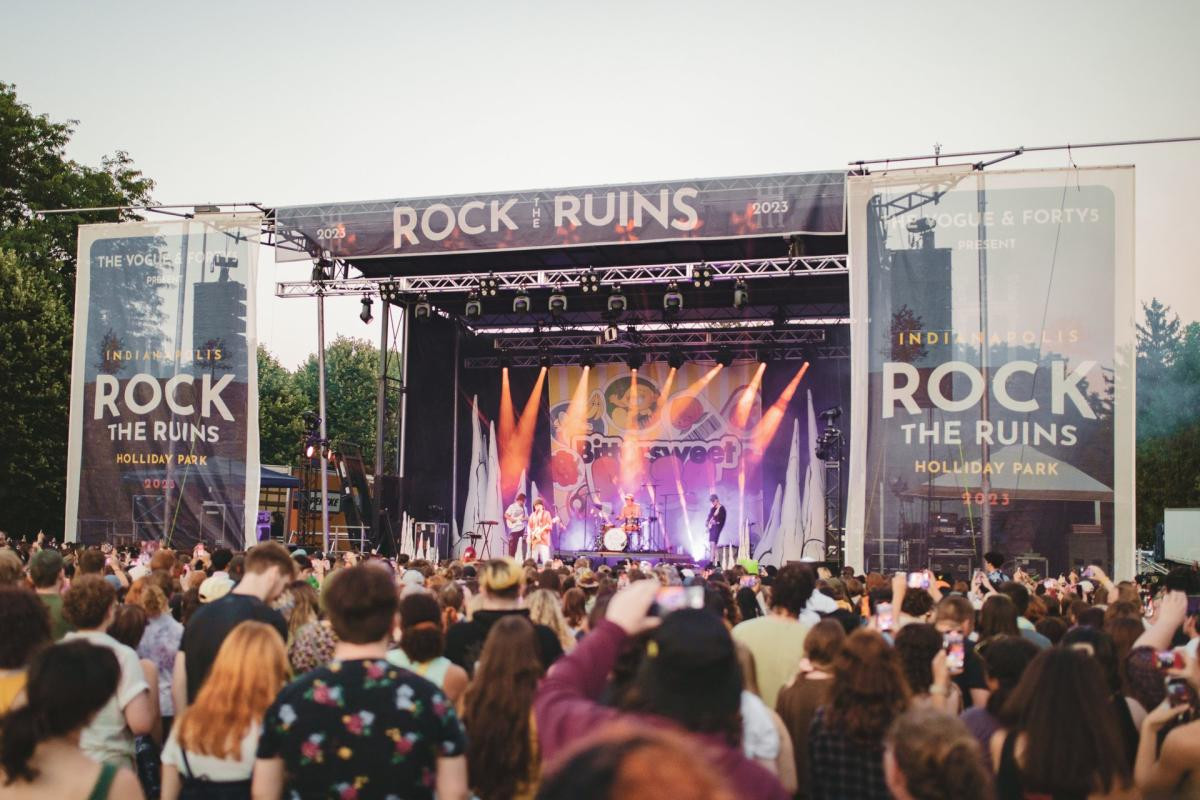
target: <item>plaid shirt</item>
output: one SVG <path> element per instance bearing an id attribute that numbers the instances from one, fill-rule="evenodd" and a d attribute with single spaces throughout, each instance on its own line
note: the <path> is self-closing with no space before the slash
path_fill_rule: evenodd
<path id="1" fill-rule="evenodd" d="M 810 772 L 812 780 L 812 797 L 816 800 L 843 800 L 847 798 L 858 800 L 889 800 L 890 794 L 886 786 L 883 769 L 883 742 L 866 745 L 855 742 L 829 727 L 825 721 L 825 707 L 816 711 L 811 724 L 809 738 Z"/>

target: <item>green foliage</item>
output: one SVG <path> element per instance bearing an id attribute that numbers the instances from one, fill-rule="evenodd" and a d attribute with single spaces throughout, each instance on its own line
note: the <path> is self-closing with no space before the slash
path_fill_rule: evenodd
<path id="1" fill-rule="evenodd" d="M 121 151 L 103 160 L 99 170 L 66 158 L 65 149 L 74 130 L 74 122 L 54 122 L 19 102 L 14 86 L 0 82 L 0 252 L 0 331 L 0 502 L 5 510 L 0 524 L 11 534 L 21 536 L 45 529 L 48 534 L 60 536 L 65 504 L 65 472 L 77 225 L 136 218 L 130 211 L 38 216 L 40 209 L 139 205 L 147 203 L 154 184 L 134 168 L 128 155 Z"/>
<path id="2" fill-rule="evenodd" d="M 302 414 L 309 406 L 298 386 L 294 375 L 284 368 L 272 354 L 260 345 L 257 351 L 259 394 L 260 455 L 262 463 L 285 465 L 294 464 L 300 450 L 304 429 Z"/>
<path id="3" fill-rule="evenodd" d="M 1163 508 L 1200 506 L 1200 323 L 1194 322 L 1184 327 L 1168 307 L 1155 299 L 1149 304 L 1143 304 L 1145 323 L 1138 325 L 1137 430 L 1137 524 L 1139 542 L 1152 542 L 1155 526 L 1163 520 Z"/>
<path id="4" fill-rule="evenodd" d="M 365 340 L 341 336 L 326 347 L 327 432 L 330 441 L 354 443 L 361 447 L 364 461 L 370 471 L 374 460 L 375 446 L 375 420 L 379 349 Z M 317 357 L 314 353 L 296 374 L 297 384 L 307 400 L 308 407 L 314 410 L 318 407 Z M 398 373 L 398 363 L 393 359 L 389 364 L 389 371 L 394 378 Z"/>

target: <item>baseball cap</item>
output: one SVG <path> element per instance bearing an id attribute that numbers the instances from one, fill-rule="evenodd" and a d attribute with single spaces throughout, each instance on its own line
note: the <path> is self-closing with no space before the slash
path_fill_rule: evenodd
<path id="1" fill-rule="evenodd" d="M 410 569 L 405 571 L 401 578 L 401 582 L 407 585 L 414 586 L 423 586 L 425 583 L 424 575 L 418 570 Z"/>
<path id="2" fill-rule="evenodd" d="M 227 578 L 220 576 L 214 576 L 206 579 L 202 582 L 199 588 L 199 596 L 201 603 L 209 603 L 226 595 L 233 587 L 233 582 Z"/>

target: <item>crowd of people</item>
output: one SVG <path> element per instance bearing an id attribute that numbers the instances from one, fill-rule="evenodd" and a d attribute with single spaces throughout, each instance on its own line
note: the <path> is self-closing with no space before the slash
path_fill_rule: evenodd
<path id="1" fill-rule="evenodd" d="M 610 567 L 588 561 L 433 563 L 401 556 L 308 553 L 267 541 L 244 553 L 67 547 L 40 540 L 0 551 L 0 798 L 386 798 L 599 800 L 603 798 L 867 798 L 1200 798 L 1200 672 L 1196 570 L 1113 583 L 1098 566 L 1057 578 L 1006 573 L 1003 555 L 992 553 L 970 582 L 919 572 L 888 576 L 793 563 L 780 567 L 652 564 L 629 559 Z"/>

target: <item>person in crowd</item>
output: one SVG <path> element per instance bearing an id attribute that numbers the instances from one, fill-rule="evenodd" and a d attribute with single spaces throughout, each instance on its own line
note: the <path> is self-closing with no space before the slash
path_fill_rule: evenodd
<path id="1" fill-rule="evenodd" d="M 526 604 L 530 612 L 530 618 L 533 623 L 543 625 L 551 629 L 556 635 L 563 651 L 566 652 L 573 648 L 577 640 L 569 628 L 563 615 L 559 598 L 555 593 L 547 589 L 538 589 L 530 594 L 527 599 Z"/>
<path id="2" fill-rule="evenodd" d="M 1068 625 L 1061 617 L 1055 616 L 1048 616 L 1036 623 L 1035 628 L 1037 632 L 1043 636 L 1053 645 L 1058 644 L 1061 639 L 1068 630 Z"/>
<path id="3" fill-rule="evenodd" d="M 33 656 L 41 649 L 52 642 L 52 630 L 50 613 L 37 594 L 16 586 L 0 586 L 0 646 L 0 714 L 6 713 L 25 690 L 27 681 L 27 669 Z"/>
<path id="4" fill-rule="evenodd" d="M 1016 613 L 1016 624 L 1021 635 L 1030 640 L 1041 649 L 1048 648 L 1051 644 L 1049 639 L 1036 631 L 1035 623 L 1027 617 L 1031 602 L 1031 596 L 1028 589 L 1024 584 L 1014 581 L 1009 581 L 998 585 L 997 590 L 1000 594 L 1006 595 L 1013 602 Z"/>
<path id="5" fill-rule="evenodd" d="M 382 567 L 369 563 L 341 569 L 328 578 L 322 598 L 338 642 L 333 662 L 304 675 L 284 687 L 266 713 L 252 783 L 254 798 L 278 800 L 287 789 L 289 797 L 310 798 L 343 797 L 370 798 L 401 797 L 411 800 L 457 800 L 467 798 L 466 740 L 452 705 L 432 683 L 386 661 L 388 641 L 398 619 L 398 599 L 391 575 Z"/>
<path id="6" fill-rule="evenodd" d="M 196 697 L 226 636 L 241 622 L 251 620 L 265 622 L 277 630 L 285 642 L 288 634 L 287 624 L 281 615 L 269 606 L 293 579 L 295 564 L 285 547 L 275 542 L 267 542 L 254 546 L 245 557 L 245 575 L 232 591 L 218 600 L 201 606 L 186 623 L 174 669 L 174 708 L 177 715 Z"/>
<path id="7" fill-rule="evenodd" d="M 978 631 L 980 645 L 984 645 L 992 638 L 999 635 L 1016 636 L 1021 635 L 1016 621 L 1017 617 L 1016 606 L 1008 596 L 996 593 L 988 596 L 985 600 L 980 611 Z"/>
<path id="8" fill-rule="evenodd" d="M 620 720 L 636 721 L 652 727 L 679 726 L 693 733 L 696 751 L 716 766 L 745 796 L 780 800 L 788 796 L 775 776 L 742 754 L 740 709 L 742 686 L 733 640 L 721 620 L 713 613 L 700 609 L 683 609 L 658 618 L 648 614 L 661 586 L 657 581 L 640 581 L 614 594 L 606 603 L 605 614 L 573 650 L 551 668 L 538 690 L 535 706 L 539 742 L 545 758 L 553 760 L 566 748 L 603 725 Z M 631 686 L 620 693 L 620 708 L 604 705 L 599 701 L 623 648 L 631 638 L 645 642 Z"/>
<path id="9" fill-rule="evenodd" d="M 902 628 L 895 636 L 895 648 L 900 656 L 904 673 L 914 705 L 926 705 L 943 713 L 957 716 L 962 710 L 962 698 L 959 688 L 953 682 L 942 635 L 932 624 L 912 623 Z"/>
<path id="10" fill-rule="evenodd" d="M 230 549 L 221 547 L 216 549 L 212 552 L 209 564 L 209 571 L 210 577 L 217 578 L 224 578 L 232 581 L 228 569 L 234 555 Z"/>
<path id="11" fill-rule="evenodd" d="M 326 664 L 332 659 L 336 643 L 330 629 L 322 622 L 319 612 L 319 594 L 307 581 L 300 579 L 290 583 L 285 591 L 288 629 L 287 645 L 288 659 L 294 674 L 299 675 Z"/>
<path id="12" fill-rule="evenodd" d="M 1005 728 L 994 735 L 989 744 L 995 774 L 998 800 L 1024 800 L 1032 795 L 1095 800 L 1114 800 L 1136 796 L 1104 675 L 1100 665 L 1082 650 L 1059 646 L 1043 650 L 1030 664 L 1000 711 Z"/>
<path id="13" fill-rule="evenodd" d="M 981 762 L 979 745 L 962 722 L 936 709 L 914 707 L 898 717 L 891 726 L 885 738 L 884 771 L 886 782 L 894 800 L 991 800 L 993 793 L 992 779 Z"/>
<path id="14" fill-rule="evenodd" d="M 251 781 L 264 714 L 288 679 L 289 669 L 285 648 L 276 631 L 266 623 L 247 621 L 234 628 L 222 643 L 209 674 L 196 699 L 173 728 L 162 753 L 163 771 L 162 800 L 175 800 L 182 795 L 228 798 L 250 797 Z"/>
<path id="15" fill-rule="evenodd" d="M 157 670 L 159 707 L 163 720 L 163 731 L 169 732 L 174 719 L 173 674 L 176 658 L 183 633 L 183 626 L 171 616 L 167 598 L 160 585 L 154 578 L 154 572 L 142 584 L 137 600 L 138 605 L 147 613 L 146 627 L 135 649 L 139 657 L 154 664 Z"/>
<path id="16" fill-rule="evenodd" d="M 471 791 L 482 800 L 531 799 L 538 788 L 540 776 L 540 756 L 533 714 L 533 701 L 544 669 L 538 656 L 533 625 L 522 616 L 510 615 L 496 622 L 489 633 L 474 678 L 463 699 L 463 719 L 468 741 L 467 761 Z"/>
<path id="17" fill-rule="evenodd" d="M 24 580 L 24 565 L 19 555 L 13 550 L 6 547 L 0 549 L 0 587 L 17 586 Z"/>
<path id="18" fill-rule="evenodd" d="M 1129 767 L 1133 767 L 1138 745 L 1138 729 L 1146 715 L 1146 709 L 1135 700 L 1124 696 L 1115 646 L 1111 636 L 1099 629 L 1086 626 L 1080 626 L 1070 630 L 1063 638 L 1061 645 L 1077 649 L 1091 656 L 1102 669 L 1108 691 L 1106 698 L 1112 706 Z"/>
<path id="19" fill-rule="evenodd" d="M 988 695 L 986 704 L 973 706 L 962 713 L 961 718 L 966 727 L 978 741 L 985 764 L 991 768 L 989 744 L 993 735 L 1001 729 L 1000 711 L 1021 678 L 1027 666 L 1039 652 L 1039 648 L 1026 638 L 1018 636 L 1000 636 L 993 639 L 984 650 L 980 651 L 985 667 Z"/>
<path id="20" fill-rule="evenodd" d="M 1004 554 L 996 551 L 991 551 L 984 554 L 984 562 L 985 564 L 984 575 L 993 588 L 997 588 L 1004 583 L 1012 580 L 1011 576 L 1003 571 L 1003 566 L 1006 560 Z"/>
<path id="21" fill-rule="evenodd" d="M 942 598 L 935 608 L 934 625 L 943 636 L 954 634 L 962 636 L 964 643 L 964 659 L 962 671 L 951 678 L 961 692 L 964 708 L 986 705 L 988 698 L 988 690 L 982 663 L 976 648 L 974 627 L 975 611 L 971 601 L 964 596 L 953 594 Z"/>
<path id="22" fill-rule="evenodd" d="M 50 616 L 53 641 L 57 641 L 73 629 L 62 614 L 62 592 L 65 580 L 63 556 L 57 551 L 52 549 L 43 549 L 34 554 L 30 560 L 29 569 L 29 577 L 38 596 L 48 609 Z"/>
<path id="23" fill-rule="evenodd" d="M 131 764 L 134 756 L 134 737 L 150 734 L 155 730 L 157 721 L 157 700 L 151 696 L 144 672 L 136 651 L 112 638 L 106 631 L 115 616 L 117 605 L 116 589 L 103 578 L 93 574 L 76 578 L 64 596 L 64 615 L 78 629 L 66 635 L 62 641 L 83 641 L 110 650 L 118 660 L 120 676 L 116 691 L 83 730 L 79 745 L 84 753 L 97 761 Z"/>
<path id="24" fill-rule="evenodd" d="M 400 602 L 400 636 L 399 647 L 388 652 L 387 657 L 391 663 L 415 673 L 428 680 L 444 693 L 451 703 L 457 703 L 465 690 L 469 680 L 466 671 L 444 656 L 445 636 L 440 606 L 433 596 L 424 592 L 416 592 L 405 595 Z"/>
<path id="25" fill-rule="evenodd" d="M 779 570 L 771 586 L 771 615 L 743 621 L 733 628 L 733 638 L 753 653 L 756 669 L 756 677 L 763 701 L 771 708 L 775 707 L 779 690 L 791 679 L 804 655 L 804 641 L 810 627 L 799 620 L 800 613 L 814 591 L 815 578 L 810 567 L 798 564 L 788 564 Z"/>
<path id="26" fill-rule="evenodd" d="M 587 631 L 587 621 L 586 596 L 582 590 L 577 588 L 570 588 L 564 593 L 562 599 L 562 610 L 566 624 L 574 639 L 578 641 Z"/>
<path id="27" fill-rule="evenodd" d="M 735 642 L 735 646 L 739 669 L 743 682 L 740 709 L 742 725 L 741 740 L 744 755 L 776 776 L 784 789 L 791 796 L 798 790 L 792 741 L 787 729 L 780 716 L 762 700 L 755 679 L 756 673 L 753 656 L 747 648 Z M 721 610 L 708 607 L 710 611 L 720 614 Z"/>
<path id="28" fill-rule="evenodd" d="M 1191 703 L 1174 703 L 1167 698 L 1148 714 L 1142 724 L 1141 735 L 1134 771 L 1136 786 L 1147 796 L 1166 796 L 1188 800 L 1200 799 L 1200 722 Z M 1183 677 L 1189 684 L 1194 698 L 1200 693 L 1200 659 L 1187 654 L 1184 669 L 1171 668 L 1167 674 L 1174 678 Z M 1190 713 L 1191 720 L 1180 720 L 1181 716 Z"/>
<path id="29" fill-rule="evenodd" d="M 145 797 L 134 773 L 124 763 L 94 759 L 79 745 L 84 732 L 111 702 L 122 680 L 122 668 L 111 647 L 93 645 L 84 637 L 41 649 L 30 664 L 25 703 L 0 719 L 0 765 L 3 771 L 3 785 L 0 792 L 6 799 L 51 798 L 58 800 L 124 800 Z"/>
<path id="30" fill-rule="evenodd" d="M 665 729 L 649 728 L 628 723 L 614 723 L 567 749 L 545 778 L 537 795 L 537 800 L 662 800 L 665 787 L 670 787 L 670 800 L 733 800 L 737 796 L 718 771 L 697 753 L 693 742 L 687 736 Z"/>
<path id="31" fill-rule="evenodd" d="M 115 609 L 112 620 L 106 631 L 116 641 L 136 651 L 147 625 L 147 615 L 141 607 L 136 605 L 118 604 Z M 154 661 L 139 656 L 139 661 L 147 685 L 152 706 L 154 725 L 150 735 L 156 743 L 161 743 L 163 739 L 162 716 L 159 704 L 160 688 L 160 679 L 158 669 Z"/>
<path id="32" fill-rule="evenodd" d="M 883 772 L 883 737 L 892 723 L 909 705 L 910 695 L 899 655 L 878 632 L 861 628 L 847 637 L 835 661 L 828 703 L 815 712 L 809 735 L 810 769 L 813 797 L 819 800 L 855 797 L 865 800 L 887 800 L 889 796 Z"/>
<path id="33" fill-rule="evenodd" d="M 530 611 L 520 606 L 524 585 L 524 571 L 511 557 L 486 561 L 479 567 L 480 606 L 467 621 L 457 623 L 447 631 L 445 656 L 471 674 L 492 625 L 504 616 L 515 614 L 529 617 Z M 539 652 L 543 665 L 548 667 L 562 655 L 563 650 L 557 634 L 547 626 L 535 624 Z"/>
<path id="34" fill-rule="evenodd" d="M 797 797 L 806 800 L 812 797 L 808 747 L 809 730 L 817 708 L 826 703 L 833 678 L 833 664 L 846 638 L 845 630 L 838 621 L 830 619 L 821 621 L 808 632 L 805 641 L 805 656 L 800 662 L 798 672 L 780 692 L 775 707 L 791 736 L 797 781 Z"/>

